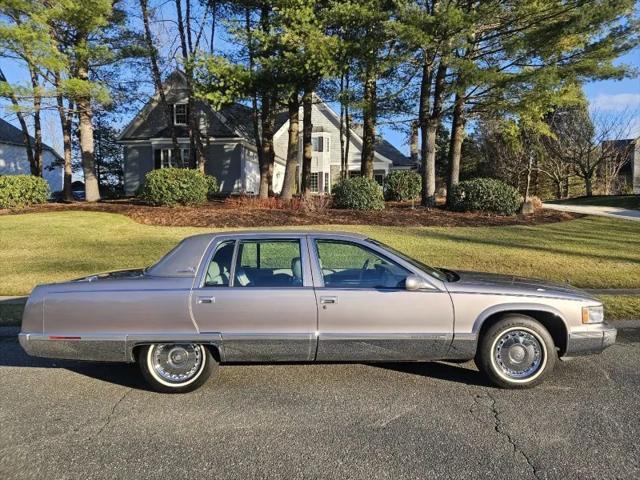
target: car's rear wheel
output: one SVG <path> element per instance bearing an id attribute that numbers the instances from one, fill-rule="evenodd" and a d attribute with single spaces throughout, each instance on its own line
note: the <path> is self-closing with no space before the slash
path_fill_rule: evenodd
<path id="1" fill-rule="evenodd" d="M 218 364 L 212 356 L 208 348 L 200 344 L 184 344 L 163 343 L 159 344 L 153 344 L 140 348 L 138 352 L 138 363 L 144 378 L 154 390 L 166 393 L 183 393 L 197 389 L 217 370 Z"/>
<path id="2" fill-rule="evenodd" d="M 500 387 L 514 389 L 531 387 L 541 383 L 544 379 L 554 368 L 557 358 L 557 354 L 554 342 L 546 328 L 534 319 L 524 315 L 509 314 L 487 329 L 479 340 L 478 350 L 476 355 L 475 362 L 481 372 L 485 373 L 494 384 Z"/>

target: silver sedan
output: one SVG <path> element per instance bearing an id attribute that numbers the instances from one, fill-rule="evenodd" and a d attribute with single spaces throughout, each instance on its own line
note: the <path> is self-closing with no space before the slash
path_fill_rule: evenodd
<path id="1" fill-rule="evenodd" d="M 528 388 L 541 382 L 559 359 L 600 352 L 615 342 L 616 330 L 604 323 L 602 304 L 590 295 L 569 286 L 510 276 L 434 269 L 372 239 L 352 234 L 317 232 L 271 232 L 262 231 L 195 235 L 184 240 L 154 265 L 145 269 L 100 274 L 59 284 L 40 285 L 32 291 L 24 312 L 19 342 L 30 355 L 93 361 L 137 362 L 149 385 L 162 392 L 187 392 L 203 384 L 223 362 L 315 362 L 338 361 L 379 362 L 475 359 L 477 366 L 496 385 L 507 388 Z"/>

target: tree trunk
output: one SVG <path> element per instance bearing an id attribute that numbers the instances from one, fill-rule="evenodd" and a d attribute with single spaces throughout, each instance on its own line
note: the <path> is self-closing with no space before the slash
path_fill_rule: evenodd
<path id="1" fill-rule="evenodd" d="M 145 42 L 148 53 L 151 66 L 152 77 L 156 91 L 159 95 L 160 101 L 166 122 L 170 129 L 173 153 L 171 155 L 175 158 L 179 158 L 181 154 L 177 138 L 176 130 L 173 120 L 173 113 L 172 108 L 167 101 L 159 67 L 158 65 L 157 52 L 153 43 L 153 38 L 151 32 L 148 11 L 148 0 L 139 0 L 144 28 L 145 36 Z"/>
<path id="2" fill-rule="evenodd" d="M 431 207 L 435 206 L 436 200 L 436 171 L 435 167 L 437 144 L 436 144 L 438 129 L 442 115 L 442 105 L 444 98 L 445 79 L 447 67 L 440 61 L 436 75 L 434 90 L 432 110 L 427 122 L 426 137 L 425 186 L 423 184 L 423 192 L 422 205 L 426 207 Z"/>
<path id="3" fill-rule="evenodd" d="M 428 158 L 427 146 L 429 137 L 428 132 L 428 120 L 430 108 L 430 103 L 432 79 L 432 74 L 431 65 L 425 57 L 423 66 L 420 90 L 419 109 L 419 115 L 418 122 L 420 127 L 421 141 L 421 158 L 422 182 L 421 201 L 422 205 L 428 205 L 429 191 L 428 185 L 435 176 L 435 172 L 429 171 L 427 164 L 427 156 Z"/>
<path id="4" fill-rule="evenodd" d="M 10 94 L 10 99 L 15 109 L 17 118 L 21 128 L 23 141 L 26 149 L 27 157 L 30 167 L 30 171 L 32 175 L 37 175 L 37 169 L 34 158 L 34 154 L 27 124 L 20 108 L 19 102 L 13 93 Z M 6 78 L 1 68 L 0 69 L 0 82 L 8 83 Z"/>
<path id="5" fill-rule="evenodd" d="M 258 108 L 258 95 L 255 83 L 252 85 L 251 98 L 253 136 L 257 151 L 258 164 L 261 165 L 263 162 L 262 139 L 260 128 L 260 124 Z M 245 10 L 245 33 L 247 37 L 249 72 L 254 73 L 255 68 L 253 37 L 253 31 L 251 23 L 251 12 L 248 6 Z"/>
<path id="6" fill-rule="evenodd" d="M 374 169 L 374 160 L 376 137 L 377 95 L 376 88 L 376 80 L 370 68 L 368 67 L 364 84 L 363 130 L 363 142 L 361 162 L 361 176 L 368 178 L 373 179 Z"/>
<path id="7" fill-rule="evenodd" d="M 190 153 L 189 166 L 197 168 L 204 174 L 206 160 L 204 152 L 204 148 L 201 137 L 201 133 L 194 101 L 193 84 L 193 66 L 191 60 L 191 53 L 193 49 L 191 37 L 190 16 L 190 0 L 186 0 L 186 16 L 183 17 L 181 0 L 175 0 L 178 30 L 185 71 L 188 100 L 187 99 L 188 130 L 190 145 Z"/>
<path id="8" fill-rule="evenodd" d="M 554 183 L 556 190 L 556 199 L 562 199 L 563 197 L 563 182 L 559 180 L 555 180 Z"/>
<path id="9" fill-rule="evenodd" d="M 418 140 L 419 136 L 419 122 L 414 120 L 411 124 L 410 139 L 410 156 L 411 162 L 415 165 L 417 165 L 419 161 L 419 144 Z"/>
<path id="10" fill-rule="evenodd" d="M 350 107 L 349 102 L 349 98 L 348 96 L 345 106 L 345 135 L 344 158 L 344 177 L 342 178 L 347 178 L 349 174 L 349 158 L 350 152 L 351 130 Z M 349 96 L 350 80 L 349 72 L 347 72 L 345 82 L 345 88 L 347 92 Z"/>
<path id="11" fill-rule="evenodd" d="M 57 106 L 63 138 L 63 152 L 64 166 L 63 189 L 63 197 L 65 201 L 73 201 L 72 186 L 72 130 L 72 117 L 71 119 L 72 103 L 68 104 L 68 111 L 65 112 L 63 95 L 59 94 L 56 96 Z M 58 86 L 59 77 L 56 73 L 55 77 L 56 87 Z"/>
<path id="12" fill-rule="evenodd" d="M 262 140 L 261 145 L 262 153 L 259 159 L 260 182 L 259 193 L 259 198 L 264 199 L 268 198 L 270 189 L 269 172 L 270 157 L 273 146 L 273 132 L 271 118 L 272 118 L 271 107 L 271 98 L 267 95 L 263 95 L 261 107 L 261 120 Z"/>
<path id="13" fill-rule="evenodd" d="M 589 197 L 593 196 L 593 179 L 591 175 L 586 175 L 584 178 L 586 196 Z"/>
<path id="14" fill-rule="evenodd" d="M 451 194 L 452 190 L 459 182 L 462 145 L 464 140 L 465 132 L 464 103 L 464 97 L 458 93 L 455 100 L 452 123 L 452 129 L 450 141 L 450 146 L 448 154 L 447 197 L 447 207 L 451 209 L 453 198 Z"/>
<path id="15" fill-rule="evenodd" d="M 296 92 L 290 96 L 288 104 L 288 115 L 289 123 L 287 156 L 285 172 L 281 194 L 281 199 L 287 201 L 291 200 L 293 193 L 295 184 L 296 170 L 298 164 L 299 148 L 299 104 L 298 93 Z"/>
<path id="16" fill-rule="evenodd" d="M 305 89 L 302 100 L 303 106 L 303 153 L 302 168 L 301 191 L 304 196 L 308 196 L 310 193 L 310 187 L 311 167 L 313 151 L 312 148 L 312 115 L 313 93 L 310 89 Z"/>
<path id="17" fill-rule="evenodd" d="M 344 149 L 345 145 L 345 105 L 344 94 L 345 90 L 344 86 L 345 82 L 345 75 L 346 74 L 342 73 L 340 79 L 340 123 L 339 127 L 340 149 L 340 177 L 344 180 L 346 172 L 345 165 L 345 153 Z"/>
<path id="18" fill-rule="evenodd" d="M 41 106 L 42 100 L 39 88 L 40 86 L 37 73 L 32 65 L 29 65 L 30 76 L 32 85 L 33 93 L 34 121 L 34 141 L 33 148 L 34 164 L 36 171 L 35 175 L 42 176 L 43 170 L 43 146 L 42 139 L 41 116 Z"/>
<path id="19" fill-rule="evenodd" d="M 80 146 L 85 187 L 85 199 L 89 202 L 94 202 L 100 200 L 99 184 L 96 176 L 94 152 L 94 134 L 92 122 L 92 113 L 91 98 L 88 96 L 81 96 L 76 102 L 78 111 L 79 125 Z M 88 82 L 88 70 L 86 66 L 81 64 L 77 69 L 78 78 L 84 82 Z"/>

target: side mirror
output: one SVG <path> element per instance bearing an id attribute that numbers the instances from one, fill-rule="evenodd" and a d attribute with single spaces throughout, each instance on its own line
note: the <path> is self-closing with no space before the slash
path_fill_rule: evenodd
<path id="1" fill-rule="evenodd" d="M 426 288 L 429 288 L 429 286 L 423 279 L 416 275 L 408 275 L 405 280 L 405 286 L 406 290 L 410 291 L 414 291 Z"/>

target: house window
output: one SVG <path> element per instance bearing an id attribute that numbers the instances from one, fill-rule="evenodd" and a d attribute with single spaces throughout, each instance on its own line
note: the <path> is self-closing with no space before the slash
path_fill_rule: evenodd
<path id="1" fill-rule="evenodd" d="M 374 179 L 380 186 L 384 186 L 384 180 L 385 176 L 384 173 L 374 173 Z"/>
<path id="2" fill-rule="evenodd" d="M 187 110 L 188 112 L 187 104 L 174 104 L 174 125 L 187 125 Z"/>
<path id="3" fill-rule="evenodd" d="M 324 150 L 324 145 L 325 141 L 324 137 L 320 136 L 314 136 L 316 137 L 312 137 L 312 150 L 316 152 L 323 152 Z"/>
<path id="4" fill-rule="evenodd" d="M 310 174 L 310 190 L 313 192 L 318 192 L 319 190 L 319 184 L 318 186 L 319 178 L 319 173 L 315 172 Z"/>
<path id="5" fill-rule="evenodd" d="M 189 168 L 190 152 L 190 148 L 180 148 L 180 158 L 174 159 L 173 150 L 172 148 L 164 148 L 162 149 L 156 150 L 156 154 L 158 162 L 157 163 L 156 168 Z"/>
<path id="6" fill-rule="evenodd" d="M 325 193 L 329 193 L 330 189 L 330 183 L 329 176 L 329 172 L 325 172 L 324 174 L 323 189 Z"/>

